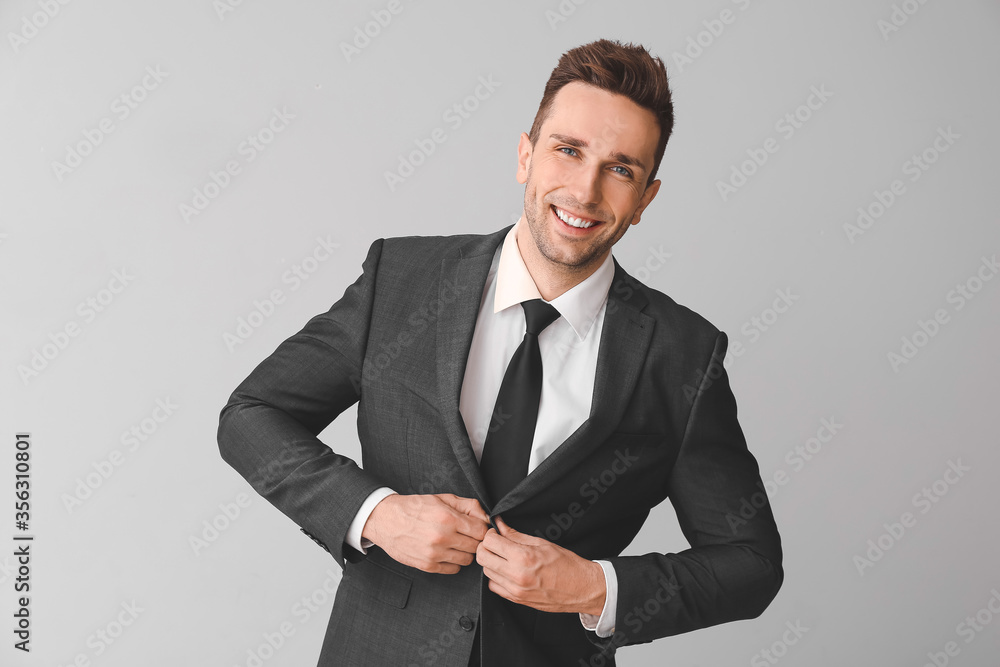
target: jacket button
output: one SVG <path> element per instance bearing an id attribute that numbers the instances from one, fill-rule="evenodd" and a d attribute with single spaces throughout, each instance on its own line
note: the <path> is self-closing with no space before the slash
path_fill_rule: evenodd
<path id="1" fill-rule="evenodd" d="M 459 624 L 461 628 L 465 631 L 470 631 L 473 629 L 474 625 L 471 619 L 466 616 L 462 616 L 459 620 Z"/>

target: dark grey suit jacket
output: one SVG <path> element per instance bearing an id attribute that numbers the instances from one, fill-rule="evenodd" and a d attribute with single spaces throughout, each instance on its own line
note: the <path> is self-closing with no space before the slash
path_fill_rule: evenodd
<path id="1" fill-rule="evenodd" d="M 773 599 L 783 579 L 781 544 L 755 462 L 737 420 L 737 407 L 722 364 L 728 339 L 702 317 L 627 275 L 616 262 L 601 340 L 591 415 L 560 447 L 492 508 L 458 407 L 465 365 L 490 264 L 509 227 L 489 235 L 381 239 L 372 244 L 360 277 L 333 306 L 279 346 L 233 393 L 221 416 L 218 440 L 223 457 L 262 495 L 328 549 L 344 570 L 319 662 L 320 666 L 467 666 L 476 625 L 481 625 L 484 665 L 538 667 L 557 665 L 614 665 L 614 649 L 729 621 L 757 617 Z M 398 564 L 375 546 L 364 556 L 344 544 L 347 529 L 367 495 L 382 485 L 403 493 L 450 493 L 477 499 L 519 531 L 547 538 L 588 559 L 609 559 L 617 572 L 619 591 L 615 636 L 602 640 L 584 630 L 577 614 L 548 614 L 507 602 L 487 589 L 481 568 L 474 563 L 455 575 L 430 574 Z M 652 507 L 669 497 L 691 548 L 677 553 L 619 557 L 638 532 Z M 362 466 L 328 448 L 316 437 L 334 418 L 357 401 Z"/>

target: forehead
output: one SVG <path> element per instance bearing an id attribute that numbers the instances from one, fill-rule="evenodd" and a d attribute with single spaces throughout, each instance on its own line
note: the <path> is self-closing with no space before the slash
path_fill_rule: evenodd
<path id="1" fill-rule="evenodd" d="M 580 82 L 572 82 L 562 87 L 555 96 L 549 113 L 540 130 L 541 139 L 546 141 L 551 134 L 567 135 L 582 140 L 596 150 L 609 153 L 620 152 L 639 157 L 647 167 L 651 168 L 660 131 L 655 115 L 626 97 Z"/>

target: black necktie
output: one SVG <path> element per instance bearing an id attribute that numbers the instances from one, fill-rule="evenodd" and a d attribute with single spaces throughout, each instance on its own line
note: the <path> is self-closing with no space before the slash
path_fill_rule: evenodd
<path id="1" fill-rule="evenodd" d="M 510 361 L 503 378 L 485 442 L 481 462 L 481 469 L 491 501 L 495 504 L 526 476 L 538 412 L 542 383 L 542 360 L 537 338 L 538 334 L 561 315 L 554 307 L 540 299 L 533 299 L 520 303 L 525 313 L 526 327 L 525 336 Z"/>

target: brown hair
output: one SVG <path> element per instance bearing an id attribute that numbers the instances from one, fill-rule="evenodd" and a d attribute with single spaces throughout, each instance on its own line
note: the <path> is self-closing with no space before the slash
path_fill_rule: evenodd
<path id="1" fill-rule="evenodd" d="M 653 57 L 644 46 L 601 39 L 570 50 L 563 54 L 548 80 L 529 135 L 532 145 L 536 145 L 542 125 L 549 115 L 554 98 L 561 88 L 571 82 L 578 81 L 624 96 L 655 115 L 660 129 L 660 136 L 654 155 L 653 167 L 647 179 L 646 186 L 653 181 L 663 156 L 666 144 L 672 132 L 674 121 L 673 105 L 664 62 L 658 57 Z"/>

